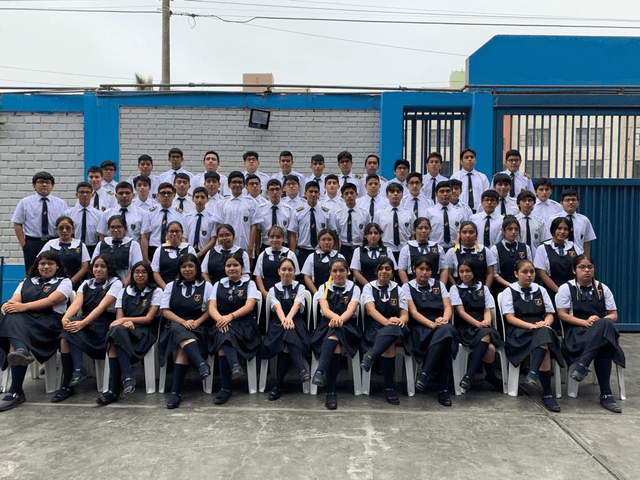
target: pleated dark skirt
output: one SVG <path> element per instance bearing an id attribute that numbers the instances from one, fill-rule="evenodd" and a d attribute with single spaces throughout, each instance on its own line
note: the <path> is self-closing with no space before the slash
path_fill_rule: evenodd
<path id="1" fill-rule="evenodd" d="M 359 351 L 362 337 L 362 332 L 354 317 L 345 323 L 341 328 L 328 328 L 329 320 L 325 317 L 321 315 L 319 323 L 313 331 L 311 337 L 311 348 L 316 358 L 320 357 L 323 342 L 329 337 L 334 335 L 338 338 L 340 343 L 347 353 L 352 357 Z"/>
<path id="2" fill-rule="evenodd" d="M 500 347 L 503 343 L 497 330 L 492 327 L 488 327 L 478 328 L 470 324 L 467 324 L 456 327 L 460 341 L 463 345 L 472 349 L 479 343 L 483 337 L 490 334 L 491 343 L 498 347 Z"/>
<path id="3" fill-rule="evenodd" d="M 60 337 L 65 339 L 71 344 L 79 348 L 94 360 L 104 360 L 107 347 L 107 334 L 109 330 L 109 325 L 114 320 L 113 316 L 101 317 L 97 319 L 91 324 L 86 326 L 81 330 L 75 333 L 71 333 L 63 330 Z M 70 320 L 74 322 L 83 320 L 83 317 L 74 317 Z"/>
<path id="4" fill-rule="evenodd" d="M 169 356 L 173 351 L 177 349 L 180 343 L 186 340 L 195 339 L 197 343 L 199 351 L 203 358 L 206 359 L 208 354 L 207 331 L 210 327 L 210 323 L 206 322 L 202 324 L 197 328 L 193 330 L 189 330 L 177 322 L 170 321 L 161 331 L 160 338 L 158 345 L 158 357 L 160 366 L 164 365 Z"/>
<path id="5" fill-rule="evenodd" d="M 298 348 L 302 350 L 305 356 L 309 356 L 311 339 L 309 332 L 306 326 L 305 318 L 294 319 L 294 329 L 290 330 L 285 330 L 280 320 L 274 314 L 261 344 L 260 353 L 261 359 L 269 359 L 281 352 L 285 343 L 297 346 Z"/>
<path id="6" fill-rule="evenodd" d="M 7 368 L 6 357 L 10 350 L 10 338 L 16 339 L 25 343 L 38 362 L 43 363 L 54 355 L 59 347 L 59 340 L 62 329 L 61 322 L 62 314 L 52 313 L 40 314 L 36 312 L 23 312 L 0 315 L 0 364 L 3 370 Z"/>
<path id="7" fill-rule="evenodd" d="M 109 330 L 107 334 L 107 348 L 112 342 L 122 349 L 130 356 L 132 364 L 140 362 L 156 341 L 158 337 L 158 322 L 154 321 L 149 324 L 141 325 L 136 325 L 134 329 L 130 330 L 121 325 Z"/>
<path id="8" fill-rule="evenodd" d="M 515 366 L 519 366 L 522 361 L 529 355 L 534 348 L 544 344 L 548 344 L 552 358 L 556 360 L 562 367 L 564 364 L 560 342 L 555 332 L 550 328 L 544 327 L 536 329 L 523 329 L 507 325 L 506 329 L 505 352 L 511 363 Z"/>
<path id="9" fill-rule="evenodd" d="M 585 353 L 600 349 L 608 344 L 613 345 L 614 351 L 613 362 L 625 368 L 626 364 L 625 355 L 619 344 L 620 333 L 615 327 L 614 323 L 608 318 L 598 320 L 591 328 L 582 327 L 574 325 L 564 324 L 564 337 L 562 345 L 562 351 L 567 362 L 570 365 L 576 362 Z"/>
<path id="10" fill-rule="evenodd" d="M 437 327 L 433 329 L 416 322 L 412 322 L 410 329 L 409 341 L 405 341 L 405 348 L 408 353 L 412 354 L 418 363 L 422 363 L 425 361 L 429 347 L 445 341 L 451 343 L 451 352 L 454 359 L 457 355 L 459 344 L 459 338 L 455 327 L 449 323 Z"/>
<path id="11" fill-rule="evenodd" d="M 229 330 L 225 333 L 220 332 L 215 325 L 212 325 L 207 332 L 208 350 L 209 354 L 213 355 L 219 351 L 223 344 L 227 343 L 237 350 L 238 354 L 247 360 L 249 360 L 256 356 L 259 352 L 261 344 L 261 338 L 257 323 L 253 316 L 248 316 L 240 319 L 234 319 L 229 325 Z"/>
<path id="12" fill-rule="evenodd" d="M 405 345 L 409 341 L 410 331 L 407 327 L 400 327 L 396 325 L 390 325 L 384 326 L 373 320 L 370 320 L 365 327 L 361 345 L 363 353 L 372 348 L 376 338 L 379 336 L 383 336 L 398 337 L 403 339 Z"/>

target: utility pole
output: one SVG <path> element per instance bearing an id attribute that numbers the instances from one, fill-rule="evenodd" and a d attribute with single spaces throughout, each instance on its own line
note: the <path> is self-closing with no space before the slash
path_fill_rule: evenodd
<path id="1" fill-rule="evenodd" d="M 162 84 L 168 85 L 171 81 L 170 76 L 170 19 L 171 15 L 170 8 L 170 0 L 162 0 Z M 167 86 L 168 87 L 161 87 L 160 90 L 168 90 L 171 88 Z"/>

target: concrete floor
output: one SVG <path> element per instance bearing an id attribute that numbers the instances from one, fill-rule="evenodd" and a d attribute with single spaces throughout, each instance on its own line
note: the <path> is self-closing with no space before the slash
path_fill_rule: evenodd
<path id="1" fill-rule="evenodd" d="M 27 403 L 0 415 L 0 478 L 27 479 L 199 478 L 242 479 L 334 479 L 341 478 L 364 479 L 436 478 L 453 479 L 516 478 L 539 479 L 637 479 L 640 475 L 640 389 L 636 380 L 640 365 L 640 335 L 624 334 L 621 341 L 627 356 L 626 382 L 627 400 L 619 402 L 624 411 L 620 416 L 606 411 L 598 403 L 598 386 L 583 381 L 578 399 L 560 398 L 561 414 L 552 414 L 541 406 L 540 392 L 521 385 L 521 396 L 514 398 L 491 391 L 487 384 L 479 381 L 469 393 L 453 399 L 453 408 L 440 407 L 433 392 L 401 397 L 401 406 L 390 406 L 383 398 L 381 377 L 374 375 L 372 397 L 354 396 L 346 370 L 342 370 L 338 384 L 339 410 L 330 412 L 324 409 L 324 395 L 303 395 L 292 370 L 287 378 L 285 395 L 277 402 L 269 402 L 266 394 L 246 394 L 246 380 L 237 380 L 233 398 L 225 406 L 213 406 L 212 397 L 203 393 L 193 371 L 187 379 L 182 405 L 178 410 L 165 410 L 167 394 L 144 395 L 142 368 L 135 370 L 140 388 L 125 400 L 104 408 L 95 407 L 95 380 L 88 379 L 78 386 L 78 394 L 62 404 L 49 404 L 50 394 L 44 394 L 44 379 L 26 380 Z M 617 397 L 617 382 L 613 374 L 612 384 Z"/>

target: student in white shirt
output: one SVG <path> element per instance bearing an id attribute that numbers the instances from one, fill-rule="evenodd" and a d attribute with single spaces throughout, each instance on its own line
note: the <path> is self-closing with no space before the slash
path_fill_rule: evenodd
<path id="1" fill-rule="evenodd" d="M 438 152 L 431 152 L 427 159 L 426 165 L 427 173 L 423 177 L 423 193 L 425 197 L 429 199 L 435 204 L 437 200 L 436 199 L 435 187 L 439 182 L 448 180 L 440 173 L 442 169 L 443 163 L 442 155 Z"/>
<path id="2" fill-rule="evenodd" d="M 465 148 L 460 154 L 461 170 L 452 175 L 451 178 L 460 180 L 463 184 L 462 192 L 460 197 L 460 201 L 466 204 L 475 212 L 479 208 L 482 193 L 490 188 L 490 184 L 486 176 L 482 173 L 475 170 L 476 158 L 476 151 L 470 148 Z"/>
<path id="3" fill-rule="evenodd" d="M 535 183 L 535 193 L 537 200 L 535 205 L 536 215 L 544 220 L 545 222 L 556 214 L 561 213 L 563 210 L 561 205 L 557 202 L 550 199 L 550 197 L 553 191 L 553 184 L 551 180 L 547 178 L 540 178 Z"/>
<path id="4" fill-rule="evenodd" d="M 521 156 L 518 150 L 513 149 L 506 152 L 505 157 L 505 164 L 507 169 L 499 173 L 508 175 L 511 179 L 511 187 L 508 196 L 515 200 L 521 191 L 525 190 L 534 192 L 533 184 L 529 176 L 519 170 L 522 162 Z"/>

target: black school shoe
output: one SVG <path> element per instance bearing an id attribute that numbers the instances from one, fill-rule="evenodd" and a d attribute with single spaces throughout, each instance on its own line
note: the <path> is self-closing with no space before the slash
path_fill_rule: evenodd
<path id="1" fill-rule="evenodd" d="M 271 390 L 268 396 L 268 401 L 273 401 L 278 400 L 281 396 L 281 389 L 277 387 L 274 386 Z"/>
<path id="2" fill-rule="evenodd" d="M 560 406 L 557 403 L 553 395 L 542 396 L 543 403 L 548 410 L 552 412 L 559 413 L 561 410 Z"/>
<path id="3" fill-rule="evenodd" d="M 19 348 L 14 351 L 9 353 L 7 357 L 8 364 L 11 366 L 27 366 L 36 360 L 34 357 L 27 349 Z"/>
<path id="4" fill-rule="evenodd" d="M 389 403 L 393 405 L 399 405 L 400 403 L 399 399 L 398 398 L 396 390 L 393 388 L 385 388 L 385 395 L 388 402 Z"/>
<path id="5" fill-rule="evenodd" d="M 103 393 L 98 397 L 95 399 L 99 407 L 100 406 L 105 406 L 118 401 L 119 399 L 119 395 L 110 390 L 108 391 Z"/>
<path id="6" fill-rule="evenodd" d="M 179 407 L 181 402 L 181 395 L 178 393 L 172 392 L 167 403 L 167 409 L 174 409 Z"/>
<path id="7" fill-rule="evenodd" d="M 438 392 L 438 400 L 441 405 L 447 407 L 451 407 L 452 403 L 450 395 L 448 391 L 447 390 L 443 390 L 443 391 Z"/>
<path id="8" fill-rule="evenodd" d="M 26 401 L 26 397 L 24 393 L 19 394 L 15 393 L 10 393 L 3 397 L 0 401 L 0 412 L 6 411 L 11 409 Z"/>
<path id="9" fill-rule="evenodd" d="M 614 413 L 621 413 L 622 411 L 619 405 L 618 405 L 614 396 L 609 394 L 610 395 L 602 395 L 600 398 L 600 402 L 603 407 L 608 410 Z"/>
<path id="10" fill-rule="evenodd" d="M 221 389 L 218 393 L 214 400 L 214 404 L 219 405 L 225 404 L 231 398 L 232 394 L 231 390 Z"/>
<path id="11" fill-rule="evenodd" d="M 136 383 L 135 378 L 131 377 L 128 377 L 123 380 L 123 388 L 122 392 L 123 396 L 128 395 L 134 392 L 135 390 Z"/>
<path id="12" fill-rule="evenodd" d="M 75 394 L 75 389 L 72 387 L 62 387 L 51 399 L 51 403 L 56 403 L 61 402 L 67 399 Z"/>
<path id="13" fill-rule="evenodd" d="M 325 405 L 327 409 L 333 410 L 337 409 L 338 406 L 337 401 L 337 395 L 335 394 L 327 394 L 326 397 Z"/>

